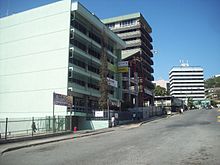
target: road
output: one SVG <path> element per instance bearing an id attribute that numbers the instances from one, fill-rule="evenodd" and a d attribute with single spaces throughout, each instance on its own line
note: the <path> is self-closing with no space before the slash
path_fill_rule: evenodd
<path id="1" fill-rule="evenodd" d="M 144 124 L 137 128 L 121 128 L 113 132 L 82 138 L 69 140 L 37 146 L 30 147 L 8 152 L 4 154 L 0 157 L 0 165 L 65 165 L 69 164 L 76 165 L 174 165 L 178 164 L 183 165 L 220 165 L 220 124 L 217 120 L 217 118 L 220 114 L 215 108 L 211 110 L 198 110 L 188 111 L 183 114 L 157 120 Z"/>

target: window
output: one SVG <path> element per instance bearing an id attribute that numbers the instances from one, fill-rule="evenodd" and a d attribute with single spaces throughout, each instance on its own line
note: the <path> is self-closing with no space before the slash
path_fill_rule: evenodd
<path id="1" fill-rule="evenodd" d="M 135 20 L 127 20 L 120 22 L 120 27 L 130 26 L 135 24 Z"/>
<path id="2" fill-rule="evenodd" d="M 82 50 L 85 51 L 86 51 L 86 45 L 83 44 L 75 39 L 74 40 L 70 40 L 70 43 Z"/>
<path id="3" fill-rule="evenodd" d="M 94 57 L 98 59 L 100 59 L 100 53 L 99 53 L 96 51 L 90 48 L 89 47 L 88 53 Z"/>
<path id="4" fill-rule="evenodd" d="M 75 65 L 85 69 L 86 65 L 84 62 L 75 58 L 71 58 L 73 59 L 70 59 L 70 63 L 74 64 Z"/>
<path id="5" fill-rule="evenodd" d="M 81 32 L 86 35 L 87 31 L 85 27 L 76 21 L 75 20 L 73 21 L 72 22 L 73 27 L 77 29 Z"/>
<path id="6" fill-rule="evenodd" d="M 101 40 L 100 37 L 99 37 L 95 34 L 91 32 L 89 32 L 89 37 L 98 43 L 101 44 Z"/>
<path id="7" fill-rule="evenodd" d="M 94 67 L 90 65 L 88 65 L 88 70 L 97 74 L 99 74 L 100 70 L 99 72 L 99 69 Z"/>
<path id="8" fill-rule="evenodd" d="M 112 54 L 113 52 L 113 45 L 112 47 L 109 43 L 107 46 L 107 48 Z"/>
<path id="9" fill-rule="evenodd" d="M 106 24 L 107 27 L 111 29 L 115 27 L 115 23 L 109 23 L 111 24 Z"/>
<path id="10" fill-rule="evenodd" d="M 81 80 L 74 78 L 69 78 L 69 82 L 74 83 L 75 83 L 81 86 L 85 86 L 86 83 L 82 80 Z"/>
<path id="11" fill-rule="evenodd" d="M 88 82 L 88 87 L 96 90 L 99 90 L 99 86 L 97 85 L 98 83 L 97 84 L 89 83 Z"/>

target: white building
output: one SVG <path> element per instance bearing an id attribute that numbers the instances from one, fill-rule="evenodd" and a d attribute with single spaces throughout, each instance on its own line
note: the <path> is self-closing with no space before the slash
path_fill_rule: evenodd
<path id="1" fill-rule="evenodd" d="M 188 100 L 186 99 L 191 98 L 194 100 L 202 100 L 205 98 L 204 85 L 204 79 L 203 70 L 201 67 L 191 66 L 187 65 L 189 64 L 181 64 L 181 66 L 177 66 L 173 67 L 169 73 L 170 90 L 170 94 L 175 97 L 179 98 L 183 100 Z"/>
<path id="2" fill-rule="evenodd" d="M 74 107 L 80 107 L 83 112 L 79 116 L 86 116 L 89 107 L 95 104 L 100 96 L 99 87 L 100 76 L 98 70 L 101 64 L 100 59 L 100 55 L 102 50 L 107 53 L 109 74 L 114 81 L 120 84 L 120 78 L 116 72 L 112 68 L 116 68 L 118 61 L 121 57 L 121 48 L 125 47 L 125 43 L 115 34 L 104 25 L 101 21 L 78 2 L 73 2 L 70 0 L 64 0 L 5 17 L 0 19 L 0 113 L 0 118 L 39 117 L 52 116 L 53 106 L 53 92 L 67 95 L 69 89 L 74 101 Z M 121 89 L 118 87 L 111 87 L 109 97 L 113 101 L 117 102 L 121 100 Z M 63 116 L 67 115 L 67 107 L 55 106 L 55 116 L 59 115 Z M 103 48 L 101 42 L 104 37 L 107 46 Z"/>

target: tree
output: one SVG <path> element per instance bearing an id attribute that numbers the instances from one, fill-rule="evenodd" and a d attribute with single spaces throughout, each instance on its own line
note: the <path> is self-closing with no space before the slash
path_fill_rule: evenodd
<path id="1" fill-rule="evenodd" d="M 194 105 L 193 104 L 193 99 L 192 98 L 188 98 L 187 101 L 187 105 L 189 109 L 192 109 Z"/>
<path id="2" fill-rule="evenodd" d="M 156 96 L 165 96 L 167 92 L 166 93 L 166 89 L 162 87 L 157 85 L 154 90 L 155 97 Z"/>
<path id="3" fill-rule="evenodd" d="M 220 77 L 213 77 L 215 78 L 210 78 L 206 80 L 205 80 L 204 84 L 205 82 L 205 87 L 208 88 L 213 88 L 220 87 Z"/>
<path id="4" fill-rule="evenodd" d="M 101 95 L 99 99 L 99 106 L 101 110 L 107 110 L 108 94 L 108 83 L 107 79 L 108 71 L 108 65 L 106 51 L 106 46 L 105 46 L 106 44 L 104 30 L 103 32 L 103 38 L 105 39 L 102 39 L 102 50 L 100 59 L 101 63 L 100 70 L 100 77 L 101 79 L 99 84 L 100 88 L 98 89 L 100 89 L 100 93 Z"/>
<path id="5" fill-rule="evenodd" d="M 211 105 L 215 107 L 217 106 L 217 102 L 215 100 L 211 100 Z"/>

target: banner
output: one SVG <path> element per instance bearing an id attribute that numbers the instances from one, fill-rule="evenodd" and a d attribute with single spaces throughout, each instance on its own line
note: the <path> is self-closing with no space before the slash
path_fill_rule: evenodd
<path id="1" fill-rule="evenodd" d="M 128 72 L 128 67 L 118 67 L 118 72 L 120 73 L 124 73 Z"/>
<path id="2" fill-rule="evenodd" d="M 73 97 L 71 96 L 62 95 L 62 94 L 53 93 L 53 103 L 54 105 L 58 105 L 72 107 L 73 103 Z"/>

